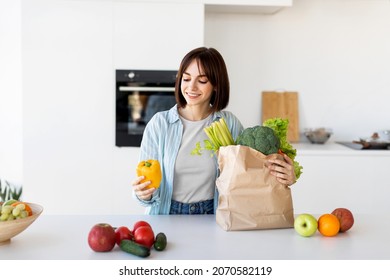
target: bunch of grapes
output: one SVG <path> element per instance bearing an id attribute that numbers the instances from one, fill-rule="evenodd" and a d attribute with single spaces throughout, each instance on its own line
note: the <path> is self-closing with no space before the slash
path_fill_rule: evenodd
<path id="1" fill-rule="evenodd" d="M 22 203 L 21 203 L 14 206 L 12 205 L 4 205 L 0 206 L 0 221 L 9 221 L 17 219 L 25 218 L 29 216 L 28 212 L 26 209 L 26 205 Z"/>

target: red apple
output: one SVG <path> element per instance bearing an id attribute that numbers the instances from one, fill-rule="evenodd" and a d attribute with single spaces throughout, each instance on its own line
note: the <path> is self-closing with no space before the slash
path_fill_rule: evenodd
<path id="1" fill-rule="evenodd" d="M 90 231 L 88 237 L 88 243 L 91 249 L 97 252 L 106 252 L 111 251 L 114 247 L 116 243 L 116 237 L 114 228 L 110 225 L 106 223 L 100 223 L 95 225 L 94 225 Z"/>
<path id="2" fill-rule="evenodd" d="M 331 214 L 335 215 L 339 220 L 340 222 L 340 232 L 345 232 L 350 229 L 353 225 L 354 223 L 354 219 L 353 215 L 351 211 L 345 208 L 336 208 Z"/>

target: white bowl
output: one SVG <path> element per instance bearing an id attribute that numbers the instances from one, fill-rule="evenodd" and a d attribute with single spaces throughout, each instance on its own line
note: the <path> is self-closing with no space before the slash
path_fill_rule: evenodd
<path id="1" fill-rule="evenodd" d="M 43 210 L 43 207 L 37 204 L 26 202 L 31 208 L 33 213 L 32 215 L 22 219 L 18 219 L 10 221 L 0 221 L 0 245 L 3 245 L 9 243 L 11 239 L 26 229 L 39 217 Z"/>
<path id="2" fill-rule="evenodd" d="M 304 133 L 305 135 L 311 143 L 316 144 L 323 144 L 329 139 L 332 134 L 332 130 L 327 128 L 317 128 L 315 129 L 306 129 Z"/>

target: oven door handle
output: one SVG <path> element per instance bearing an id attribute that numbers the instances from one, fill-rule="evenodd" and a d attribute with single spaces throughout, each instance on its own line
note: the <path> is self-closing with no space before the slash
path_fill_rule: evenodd
<path id="1" fill-rule="evenodd" d="M 175 91 L 175 87 L 140 87 L 124 86 L 120 86 L 119 89 L 119 91 L 129 91 L 148 92 L 173 92 Z"/>

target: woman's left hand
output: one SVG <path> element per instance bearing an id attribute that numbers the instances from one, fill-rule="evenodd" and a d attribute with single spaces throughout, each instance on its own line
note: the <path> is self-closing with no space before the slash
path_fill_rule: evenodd
<path id="1" fill-rule="evenodd" d="M 269 163 L 268 168 L 270 169 L 270 173 L 275 176 L 278 181 L 283 184 L 290 186 L 296 182 L 296 178 L 294 170 L 293 162 L 287 155 L 283 154 L 284 160 L 276 159 L 269 159 L 268 162 Z"/>

